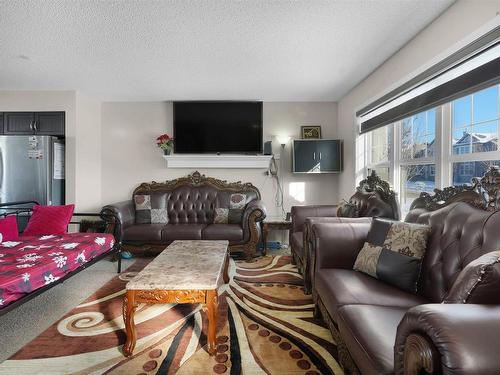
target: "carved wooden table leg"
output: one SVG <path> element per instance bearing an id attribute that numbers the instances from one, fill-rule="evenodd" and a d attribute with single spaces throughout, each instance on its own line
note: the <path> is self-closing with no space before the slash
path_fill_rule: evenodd
<path id="1" fill-rule="evenodd" d="M 215 355 L 216 351 L 216 332 L 217 326 L 218 304 L 218 297 L 217 290 L 207 290 L 206 302 L 208 319 L 208 353 L 211 355 Z"/>
<path id="2" fill-rule="evenodd" d="M 229 283 L 230 279 L 229 278 L 229 273 L 228 275 L 230 257 L 229 252 L 228 252 L 227 256 L 226 256 L 223 273 L 223 280 L 225 284 Z"/>
<path id="3" fill-rule="evenodd" d="M 127 337 L 126 342 L 123 348 L 124 355 L 127 357 L 132 355 L 136 342 L 136 331 L 134 321 L 134 315 L 137 307 L 137 303 L 135 301 L 135 290 L 127 290 L 123 303 L 123 316 L 125 324 L 126 332 Z"/>

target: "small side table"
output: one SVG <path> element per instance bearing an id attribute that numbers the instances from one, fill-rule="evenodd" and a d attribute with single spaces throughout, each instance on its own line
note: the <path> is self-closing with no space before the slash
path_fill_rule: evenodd
<path id="1" fill-rule="evenodd" d="M 282 217 L 266 217 L 262 224 L 262 240 L 263 242 L 262 255 L 267 255 L 267 242 L 268 234 L 270 230 L 290 230 L 291 228 L 292 222 Z"/>

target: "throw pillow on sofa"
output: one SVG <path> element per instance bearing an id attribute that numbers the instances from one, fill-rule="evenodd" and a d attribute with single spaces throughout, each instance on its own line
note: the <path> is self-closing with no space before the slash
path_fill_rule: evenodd
<path id="1" fill-rule="evenodd" d="M 7 241 L 14 241 L 18 240 L 18 232 L 17 219 L 15 215 L 10 215 L 0 220 L 0 233 L 1 237 L 0 242 Z"/>
<path id="2" fill-rule="evenodd" d="M 229 202 L 229 208 L 215 208 L 214 223 L 217 224 L 241 224 L 243 216 L 244 209 L 246 205 L 246 194 L 235 193 L 230 195 Z"/>
<path id="3" fill-rule="evenodd" d="M 66 233 L 70 221 L 74 210 L 74 204 L 58 206 L 47 206 L 37 205 L 33 206 L 33 212 L 31 217 L 28 222 L 26 229 L 23 232 L 23 236 L 50 235 L 60 235 Z"/>
<path id="4" fill-rule="evenodd" d="M 409 292 L 416 293 L 418 279 L 427 241 L 430 231 L 430 227 L 425 225 L 386 220 L 374 218 L 368 237 L 368 242 L 366 242 L 358 255 L 354 265 L 355 270 L 362 272 L 401 289 Z"/>
<path id="5" fill-rule="evenodd" d="M 161 194 L 138 194 L 134 196 L 134 200 L 136 212 L 136 224 L 168 224 L 168 214 L 167 210 L 165 206 L 166 202 L 166 199 L 163 193 Z"/>
<path id="6" fill-rule="evenodd" d="M 469 263 L 466 267 L 462 269 L 443 301 L 445 303 L 462 303 L 485 304 L 500 304 L 500 251 L 493 251 L 482 256 Z"/>

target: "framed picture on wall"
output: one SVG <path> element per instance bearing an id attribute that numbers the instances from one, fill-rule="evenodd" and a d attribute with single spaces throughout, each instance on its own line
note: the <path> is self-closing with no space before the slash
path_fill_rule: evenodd
<path id="1" fill-rule="evenodd" d="M 321 126 L 301 126 L 301 135 L 302 139 L 321 139 Z"/>

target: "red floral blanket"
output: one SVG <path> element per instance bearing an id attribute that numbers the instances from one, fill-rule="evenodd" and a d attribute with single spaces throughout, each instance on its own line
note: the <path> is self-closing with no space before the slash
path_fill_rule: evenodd
<path id="1" fill-rule="evenodd" d="M 51 283 L 80 267 L 85 263 L 110 250 L 114 243 L 114 238 L 111 234 L 97 233 L 72 233 L 63 235 L 27 236 L 21 237 L 16 241 L 7 241 L 0 244 L 0 309 L 30 293 L 35 290 Z"/>

